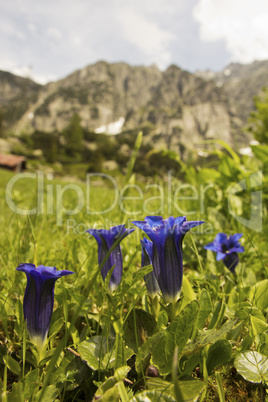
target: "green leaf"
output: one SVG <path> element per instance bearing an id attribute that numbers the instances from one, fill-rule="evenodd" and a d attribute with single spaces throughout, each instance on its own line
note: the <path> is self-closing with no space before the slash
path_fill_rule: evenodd
<path id="1" fill-rule="evenodd" d="M 202 381 L 198 380 L 190 380 L 188 381 L 178 381 L 178 383 L 184 399 L 184 402 L 194 402 L 198 400 L 205 387 L 205 385 Z M 147 383 L 147 387 L 151 390 L 155 390 L 155 391 L 163 393 L 163 395 L 167 395 L 171 396 L 175 399 L 174 388 L 173 384 L 160 378 L 151 378 L 153 379 L 148 379 Z"/>
<path id="2" fill-rule="evenodd" d="M 262 383 L 260 382 L 267 383 L 268 381 L 268 357 L 261 354 L 255 351 L 248 351 L 242 353 L 237 356 L 234 362 L 234 365 L 238 372 L 240 374 L 247 380 L 254 383 Z"/>
<path id="3" fill-rule="evenodd" d="M 136 369 L 138 373 L 142 373 L 147 366 L 148 366 L 151 356 L 152 353 L 155 348 L 155 345 L 157 341 L 161 338 L 165 336 L 165 331 L 162 331 L 155 334 L 149 338 L 147 340 L 139 349 L 136 358 Z"/>
<path id="4" fill-rule="evenodd" d="M 130 313 L 128 317 L 124 326 L 124 333 L 123 337 L 127 345 L 133 350 L 137 353 L 139 347 L 145 342 L 147 338 L 153 335 L 157 330 L 157 324 L 155 319 L 152 315 L 141 309 L 133 309 Z"/>
<path id="5" fill-rule="evenodd" d="M 26 400 L 30 399 L 30 398 L 34 393 L 35 390 L 39 388 L 38 380 L 39 376 L 39 369 L 35 369 L 27 373 L 26 377 L 25 375 L 24 388 L 24 396 Z"/>
<path id="6" fill-rule="evenodd" d="M 255 336 L 260 333 L 264 332 L 268 330 L 268 324 L 266 323 L 262 320 L 257 317 L 250 315 L 250 320 L 254 336 Z"/>
<path id="7" fill-rule="evenodd" d="M 251 148 L 254 154 L 257 158 L 263 162 L 267 162 L 268 160 L 268 145 L 251 145 Z"/>
<path id="8" fill-rule="evenodd" d="M 55 385 L 50 385 L 46 387 L 44 393 L 42 389 L 37 393 L 35 398 L 34 401 L 39 401 L 40 395 L 41 397 L 41 392 L 43 392 L 42 398 L 42 402 L 54 402 L 59 392 Z"/>
<path id="9" fill-rule="evenodd" d="M 211 182 L 216 182 L 218 181 L 220 177 L 220 173 L 217 170 L 209 168 L 202 168 L 198 173 L 199 182 L 206 183 L 213 181 Z"/>
<path id="10" fill-rule="evenodd" d="M 163 375 L 169 374 L 171 372 L 173 355 L 175 346 L 178 345 L 178 354 L 180 355 L 189 338 L 191 335 L 197 314 L 198 310 L 198 303 L 195 299 L 185 307 L 176 318 L 169 326 L 162 337 L 155 343 L 154 348 L 152 352 L 153 361 L 155 365 L 159 368 L 160 373 Z"/>
<path id="11" fill-rule="evenodd" d="M 49 337 L 51 337 L 55 335 L 59 332 L 62 327 L 64 323 L 64 319 L 61 317 L 51 325 L 49 331 Z"/>
<path id="12" fill-rule="evenodd" d="M 268 279 L 262 280 L 264 281 L 259 282 L 253 286 L 252 287 L 249 296 L 250 301 L 258 308 L 262 311 L 264 311 L 268 306 Z"/>
<path id="13" fill-rule="evenodd" d="M 159 401 L 168 402 L 175 402 L 175 399 L 171 396 L 165 394 L 154 390 L 155 391 L 144 391 L 138 394 L 137 394 L 130 399 L 130 402 L 161 402 Z"/>
<path id="14" fill-rule="evenodd" d="M 258 335 L 259 337 L 259 352 L 267 356 L 268 354 L 268 332 L 264 333 L 262 333 Z"/>
<path id="15" fill-rule="evenodd" d="M 128 366 L 123 366 L 115 370 L 114 376 L 116 380 L 116 381 L 120 381 L 124 379 L 127 375 L 127 374 L 130 370 L 130 367 Z"/>
<path id="16" fill-rule="evenodd" d="M 125 346 L 124 341 L 119 333 L 116 334 L 115 349 L 115 368 L 118 368 L 124 365 L 125 363 Z"/>
<path id="17" fill-rule="evenodd" d="M 171 371 L 172 365 L 171 365 L 175 346 L 175 342 L 173 337 L 172 336 L 169 332 L 165 331 L 163 335 L 155 345 L 155 346 L 152 352 L 153 364 L 155 364 L 159 369 L 160 374 L 162 375 L 166 375 L 170 373 Z"/>
<path id="18" fill-rule="evenodd" d="M 197 301 L 195 300 L 190 303 L 180 312 L 178 317 L 173 321 L 172 321 L 167 330 L 167 331 L 173 335 L 175 343 L 178 347 L 178 353 L 180 354 L 191 334 L 198 311 L 199 306 Z"/>
<path id="19" fill-rule="evenodd" d="M 114 376 L 111 376 L 101 384 L 101 385 L 98 389 L 95 395 L 95 397 L 99 397 L 103 395 L 108 391 L 112 389 L 116 385 L 117 381 Z M 116 394 L 118 394 L 118 392 L 116 389 Z"/>
<path id="20" fill-rule="evenodd" d="M 26 400 L 24 396 L 24 394 L 22 388 L 22 384 L 20 380 L 18 383 L 14 382 L 12 385 L 12 390 L 8 395 L 8 402 L 23 402 Z M 2 400 L 4 400 L 3 398 Z"/>
<path id="21" fill-rule="evenodd" d="M 182 309 L 193 300 L 196 300 L 196 295 L 187 277 L 184 274 L 183 279 L 182 288 L 183 292 L 183 296 L 181 308 Z"/>
<path id="22" fill-rule="evenodd" d="M 240 159 L 237 153 L 234 151 L 233 150 L 230 145 L 228 145 L 225 141 L 218 139 L 216 140 L 210 140 L 210 142 L 218 143 L 219 144 L 229 152 L 233 159 L 237 164 L 240 164 Z"/>
<path id="23" fill-rule="evenodd" d="M 217 325 L 221 323 L 221 320 L 223 317 L 226 306 L 224 302 L 221 300 L 219 300 L 216 305 L 215 310 L 214 308 L 213 314 L 211 320 L 209 324 L 209 329 L 215 328 Z"/>
<path id="24" fill-rule="evenodd" d="M 123 402 L 128 402 L 129 400 L 129 396 L 126 389 L 124 385 L 124 382 L 123 381 L 119 381 L 117 384 L 118 391 L 120 396 L 120 401 Z"/>
<path id="25" fill-rule="evenodd" d="M 90 368 L 94 370 L 106 370 L 106 365 L 104 359 L 105 356 L 108 351 L 108 343 L 106 338 L 101 336 L 94 336 L 89 339 L 81 343 L 78 347 L 78 351 L 81 356 L 82 360 L 85 360 Z"/>
<path id="26" fill-rule="evenodd" d="M 3 357 L 3 359 L 5 363 L 10 371 L 17 375 L 20 375 L 21 371 L 21 369 L 19 363 L 9 355 L 7 355 Z"/>
<path id="27" fill-rule="evenodd" d="M 115 372 L 114 376 L 109 377 L 108 379 L 104 381 L 98 389 L 95 395 L 97 397 L 102 397 L 101 399 L 102 401 L 107 400 L 111 397 L 119 394 L 119 390 L 114 387 L 121 381 L 125 378 L 130 368 L 129 366 L 125 366 L 118 368 Z M 112 399 L 115 400 L 120 400 L 118 399 Z"/>
<path id="28" fill-rule="evenodd" d="M 200 297 L 199 304 L 200 306 L 197 319 L 197 329 L 203 329 L 205 322 L 209 315 L 212 311 L 212 305 L 211 301 L 210 296 L 206 289 L 202 289 L 202 291 Z"/>
<path id="29" fill-rule="evenodd" d="M 198 335 L 194 341 L 188 343 L 184 348 L 182 352 L 182 354 L 186 355 L 186 356 L 196 352 L 205 346 L 210 345 L 208 344 L 213 344 L 219 340 L 224 338 L 237 322 L 237 319 L 232 319 L 224 324 L 219 330 L 206 330 L 200 331 Z"/>
<path id="30" fill-rule="evenodd" d="M 219 340 L 209 348 L 208 354 L 207 361 L 206 360 L 208 374 L 210 375 L 214 368 L 220 365 L 227 363 L 231 360 L 232 352 L 232 348 L 230 343 L 226 340 Z"/>
<path id="31" fill-rule="evenodd" d="M 73 344 L 76 346 L 80 341 L 79 333 L 78 332 L 74 325 L 70 325 L 72 324 L 68 322 L 67 324 L 67 328 L 69 329 L 71 337 L 72 337 Z"/>

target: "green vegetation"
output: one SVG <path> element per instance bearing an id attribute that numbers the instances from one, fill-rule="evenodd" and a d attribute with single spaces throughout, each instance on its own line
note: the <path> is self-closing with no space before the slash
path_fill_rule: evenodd
<path id="1" fill-rule="evenodd" d="M 268 136 L 268 88 L 264 87 L 261 93 L 254 97 L 254 104 L 256 111 L 252 112 L 249 120 L 249 126 L 248 130 L 255 136 L 256 140 L 263 144 L 267 144 Z"/>
<path id="2" fill-rule="evenodd" d="M 0 233 L 1 292 L 0 297 L 0 386 L 3 401 L 77 401 L 97 399 L 101 401 L 238 401 L 267 401 L 268 369 L 268 292 L 267 206 L 268 154 L 266 145 L 252 145 L 254 156 L 242 158 L 222 142 L 222 150 L 217 149 L 203 166 L 181 165 L 181 179 L 172 174 L 140 183 L 134 178 L 133 167 L 139 144 L 137 144 L 126 175 L 118 177 L 115 184 L 111 179 L 90 176 L 88 183 L 71 183 L 51 179 L 39 171 L 39 190 L 36 178 L 18 176 L 6 171 L 1 171 L 0 188 L 1 227 L 6 229 Z M 123 264 L 124 268 L 122 282 L 112 296 L 106 292 L 109 279 L 103 284 L 97 262 L 98 254 L 95 239 L 84 232 L 90 227 L 107 228 L 124 223 L 130 228 L 132 220 L 143 220 L 146 215 L 179 216 L 186 215 L 189 220 L 205 220 L 205 224 L 184 238 L 184 279 L 181 297 L 173 309 L 160 298 L 152 302 L 147 295 L 143 277 L 151 268 L 140 268 L 141 254 L 139 241 L 143 234 L 137 229 L 122 241 Z M 26 262 L 75 271 L 75 275 L 58 280 L 55 290 L 55 301 L 47 347 L 41 356 L 29 340 L 23 316 L 23 298 L 27 278 L 14 269 L 20 264 Z M 243 233 L 241 241 L 246 251 L 240 255 L 240 262 L 234 275 L 204 246 L 213 240 L 218 231 L 229 234 Z M 32 210 L 32 214 L 22 215 L 14 211 L 14 207 Z M 12 189 L 10 179 L 18 179 Z"/>

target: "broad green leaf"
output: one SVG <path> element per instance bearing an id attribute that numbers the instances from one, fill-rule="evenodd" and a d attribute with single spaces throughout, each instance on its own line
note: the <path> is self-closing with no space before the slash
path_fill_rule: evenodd
<path id="1" fill-rule="evenodd" d="M 171 373 L 171 365 L 173 357 L 175 345 L 179 346 L 178 347 L 179 356 L 191 335 L 193 329 L 197 314 L 198 310 L 198 303 L 195 299 L 185 307 L 176 318 L 169 326 L 162 337 L 157 341 L 156 340 L 155 346 L 152 352 L 152 356 L 154 364 L 158 367 L 161 374 L 165 375 Z"/>
<path id="2" fill-rule="evenodd" d="M 250 286 L 246 286 L 248 287 L 241 288 L 238 290 L 235 286 L 230 293 L 228 301 L 228 306 L 232 307 L 233 305 L 241 303 L 245 301 L 248 297 L 251 288 Z"/>
<path id="3" fill-rule="evenodd" d="M 240 336 L 243 329 L 244 325 L 243 321 L 241 321 L 232 328 L 229 332 L 226 337 L 226 339 L 234 341 L 238 341 L 237 340 Z"/>
<path id="4" fill-rule="evenodd" d="M 181 308 L 182 310 L 186 305 L 190 303 L 191 301 L 196 300 L 196 295 L 187 277 L 184 274 L 183 279 L 182 287 L 183 293 L 183 297 Z"/>
<path id="5" fill-rule="evenodd" d="M 81 358 L 87 362 L 88 366 L 94 370 L 100 370 L 98 369 L 104 370 L 106 367 L 104 360 L 105 355 L 108 351 L 107 340 L 105 337 L 99 336 L 94 336 L 89 339 L 81 343 L 78 347 L 78 351 L 81 356 Z"/>
<path id="6" fill-rule="evenodd" d="M 198 400 L 205 387 L 205 385 L 202 381 L 198 380 L 190 380 L 188 381 L 178 381 L 179 386 L 184 398 L 184 402 L 194 402 Z M 163 393 L 163 395 L 169 395 L 175 399 L 174 390 L 174 385 L 171 383 L 160 378 L 152 378 L 147 380 L 147 386 L 150 390 L 154 390 Z"/>
<path id="7" fill-rule="evenodd" d="M 22 389 L 22 384 L 20 380 L 18 383 L 14 382 L 12 385 L 12 390 L 8 395 L 8 402 L 23 402 L 26 400 Z"/>
<path id="8" fill-rule="evenodd" d="M 133 309 L 130 313 L 126 321 L 124 328 L 124 333 L 123 337 L 127 345 L 137 353 L 139 347 L 145 342 L 147 338 L 153 335 L 157 330 L 157 325 L 156 321 L 152 315 L 141 309 Z"/>
<path id="9" fill-rule="evenodd" d="M 267 383 L 268 381 L 268 357 L 261 354 L 255 351 L 248 351 L 240 354 L 235 358 L 234 365 L 238 372 L 240 374 L 247 380 L 254 383 L 262 383 L 260 382 Z"/>
<path id="10" fill-rule="evenodd" d="M 59 392 L 55 385 L 50 385 L 46 387 L 45 386 L 45 390 L 42 396 L 42 402 L 54 402 Z M 39 399 L 41 395 L 42 389 L 40 389 L 40 390 L 36 395 L 34 402 L 39 402 Z"/>
<path id="11" fill-rule="evenodd" d="M 131 367 L 127 366 L 124 366 L 119 368 L 115 371 L 115 372 L 114 376 L 109 377 L 108 379 L 104 381 L 98 389 L 95 395 L 97 397 L 98 397 L 102 396 L 103 400 L 105 400 L 112 395 L 118 394 L 119 393 L 118 389 L 111 391 L 117 384 L 119 382 L 123 380 L 126 376 Z"/>
<path id="12" fill-rule="evenodd" d="M 200 181 L 200 182 L 204 183 L 213 182 L 217 182 L 220 176 L 220 174 L 217 170 L 209 168 L 202 168 L 198 173 L 198 177 Z"/>
<path id="13" fill-rule="evenodd" d="M 114 376 L 111 376 L 101 384 L 101 385 L 98 389 L 95 395 L 97 397 L 99 397 L 103 395 L 109 390 L 111 389 L 116 385 L 117 381 Z M 118 394 L 118 391 L 117 392 Z"/>
<path id="14" fill-rule="evenodd" d="M 179 314 L 174 321 L 172 321 L 167 330 L 174 337 L 175 345 L 178 345 L 178 353 L 180 353 L 185 345 L 191 334 L 197 315 L 199 306 L 197 301 L 195 299 L 185 307 Z"/>
<path id="15" fill-rule="evenodd" d="M 263 162 L 267 162 L 268 160 L 268 145 L 251 145 L 251 148 L 254 154 L 257 158 Z"/>
<path id="16" fill-rule="evenodd" d="M 49 331 L 49 337 L 53 337 L 52 336 L 57 334 L 60 330 L 62 327 L 64 323 L 64 319 L 61 317 L 51 325 Z"/>
<path id="17" fill-rule="evenodd" d="M 229 362 L 231 358 L 232 354 L 232 348 L 230 343 L 226 340 L 219 340 L 209 348 L 208 354 L 207 361 L 206 360 L 208 374 L 210 374 L 214 368 L 220 365 L 222 365 Z"/>
<path id="18" fill-rule="evenodd" d="M 155 344 L 159 341 L 158 340 L 164 337 L 166 331 L 161 331 L 148 338 L 146 342 L 140 347 L 136 356 L 136 369 L 138 373 L 142 373 L 147 366 L 148 366 L 151 356 L 152 353 L 155 348 Z"/>
<path id="19" fill-rule="evenodd" d="M 125 346 L 124 341 L 120 334 L 118 333 L 116 333 L 115 348 L 115 367 L 116 369 L 124 365 L 125 363 Z"/>
<path id="20" fill-rule="evenodd" d="M 243 340 L 241 344 L 240 351 L 241 352 L 248 351 L 252 345 L 254 340 L 254 337 L 249 335 L 247 335 Z"/>
<path id="21" fill-rule="evenodd" d="M 212 311 L 212 305 L 211 301 L 210 296 L 206 289 L 202 289 L 199 302 L 200 307 L 199 309 L 196 323 L 197 329 L 203 329 L 204 324 L 209 315 Z"/>
<path id="22" fill-rule="evenodd" d="M 30 397 L 33 395 L 36 388 L 36 386 L 38 391 L 39 386 L 38 382 L 39 374 L 39 369 L 35 369 L 31 371 L 27 373 L 26 377 L 25 375 L 24 386 L 24 396 L 26 400 L 31 398 Z"/>
<path id="23" fill-rule="evenodd" d="M 237 322 L 237 319 L 233 319 L 222 325 L 222 327 L 218 330 L 206 330 L 200 331 L 198 335 L 195 340 L 188 343 L 184 348 L 182 352 L 182 354 L 186 355 L 186 356 L 196 352 L 205 346 L 210 345 L 208 344 L 213 344 L 219 340 L 224 338 Z"/>
<path id="24" fill-rule="evenodd" d="M 175 345 L 174 337 L 173 337 L 171 333 L 165 331 L 162 337 L 156 343 L 154 349 L 153 347 L 152 354 L 153 364 L 157 366 L 161 375 L 166 375 L 170 373 L 171 371 L 172 365 L 172 361 Z"/>
<path id="25" fill-rule="evenodd" d="M 259 349 L 258 351 L 263 354 L 267 356 L 268 356 L 268 332 L 264 333 L 262 333 L 258 335 L 259 339 Z"/>
<path id="26" fill-rule="evenodd" d="M 252 287 L 249 296 L 250 301 L 258 308 L 262 311 L 264 311 L 268 306 L 268 279 L 262 280 L 264 281 L 259 282 Z"/>
<path id="27" fill-rule="evenodd" d="M 158 319 L 157 324 L 158 322 L 158 327 L 161 329 L 165 329 L 167 327 L 168 321 L 168 313 L 167 315 L 166 311 L 162 310 L 163 311 L 160 311 L 158 315 Z"/>
<path id="28" fill-rule="evenodd" d="M 213 314 L 208 328 L 210 329 L 215 328 L 220 322 L 221 324 L 222 317 L 223 317 L 226 306 L 224 302 L 221 300 L 219 300 L 213 312 Z"/>
<path id="29" fill-rule="evenodd" d="M 183 370 L 181 374 L 181 376 L 188 375 L 192 375 L 193 370 L 199 365 L 201 361 L 200 354 L 198 353 L 194 354 L 193 354 L 188 357 L 185 363 Z"/>
<path id="30" fill-rule="evenodd" d="M 233 150 L 230 145 L 225 142 L 225 141 L 218 139 L 216 140 L 210 140 L 213 141 L 216 143 L 218 143 L 229 152 L 233 159 L 236 163 L 236 164 L 240 164 L 240 159 L 237 153 L 234 151 Z"/>
<path id="31" fill-rule="evenodd" d="M 165 394 L 154 390 L 155 391 L 144 391 L 138 394 L 137 394 L 130 399 L 130 402 L 161 402 L 159 401 L 168 402 L 175 402 L 175 399 L 171 396 Z"/>
<path id="32" fill-rule="evenodd" d="M 255 336 L 260 333 L 264 332 L 268 330 L 268 324 L 267 324 L 262 320 L 254 316 L 250 315 L 250 320 L 254 336 Z"/>
<path id="33" fill-rule="evenodd" d="M 130 367 L 128 366 L 123 366 L 121 367 L 116 369 L 114 375 L 114 376 L 117 382 L 118 381 L 122 380 L 128 375 L 126 374 L 130 371 Z"/>
<path id="34" fill-rule="evenodd" d="M 19 363 L 13 358 L 9 355 L 7 355 L 3 357 L 3 359 L 9 370 L 15 374 L 20 375 L 21 371 L 21 369 Z"/>

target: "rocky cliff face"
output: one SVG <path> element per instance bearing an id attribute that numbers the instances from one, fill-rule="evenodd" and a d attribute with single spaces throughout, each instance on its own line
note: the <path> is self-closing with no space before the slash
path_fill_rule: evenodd
<path id="1" fill-rule="evenodd" d="M 83 127 L 91 131 L 124 118 L 123 131 L 144 126 L 150 126 L 150 135 L 146 135 L 146 141 L 153 143 L 156 148 L 166 148 L 179 152 L 181 147 L 192 148 L 205 139 L 221 139 L 234 146 L 240 146 L 247 143 L 248 139 L 243 133 L 242 129 L 253 106 L 252 98 L 264 85 L 268 85 L 268 61 L 253 63 L 247 66 L 232 64 L 219 74 L 208 72 L 192 74 L 173 65 L 163 72 L 156 67 L 132 66 L 122 63 L 110 64 L 103 61 L 86 67 L 61 80 L 41 86 L 31 81 L 0 71 L 0 108 L 3 118 L 2 126 L 8 131 L 19 135 L 23 132 L 31 133 L 37 130 L 49 132 L 60 131 L 66 127 L 74 113 L 78 113 Z"/>

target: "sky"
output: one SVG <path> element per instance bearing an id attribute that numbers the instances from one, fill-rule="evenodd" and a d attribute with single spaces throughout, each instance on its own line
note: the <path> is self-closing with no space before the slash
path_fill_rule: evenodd
<path id="1" fill-rule="evenodd" d="M 17 0 L 7 1 L 1 0 L 0 5 L 0 70 L 10 71 L 15 74 L 28 77 L 40 83 L 45 83 L 66 77 L 74 71 L 101 60 L 112 62 L 124 62 L 134 65 L 148 65 L 156 64 L 162 71 L 172 64 L 192 72 L 209 69 L 213 71 L 223 70 L 230 62 L 248 63 L 258 60 L 268 59 L 268 0 L 262 0 L 75 0 Z"/>

